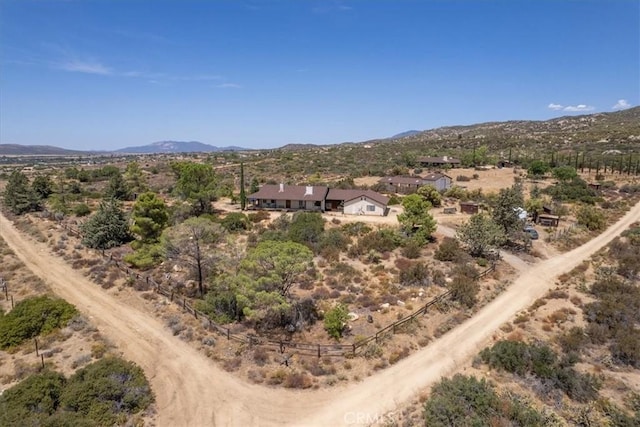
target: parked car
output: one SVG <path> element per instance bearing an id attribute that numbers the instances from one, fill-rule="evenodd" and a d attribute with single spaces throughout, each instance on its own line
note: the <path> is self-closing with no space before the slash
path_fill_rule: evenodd
<path id="1" fill-rule="evenodd" d="M 527 225 L 527 226 L 524 227 L 523 231 L 527 233 L 532 240 L 537 240 L 539 237 L 539 235 L 536 229 L 532 226 Z"/>

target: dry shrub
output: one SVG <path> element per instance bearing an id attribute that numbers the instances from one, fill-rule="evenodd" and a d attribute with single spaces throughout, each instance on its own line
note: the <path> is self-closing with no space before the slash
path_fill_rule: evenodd
<path id="1" fill-rule="evenodd" d="M 231 372 L 238 370 L 242 363 L 242 359 L 239 357 L 233 357 L 235 358 L 225 360 L 223 364 L 223 367 L 226 371 Z"/>
<path id="2" fill-rule="evenodd" d="M 322 286 L 321 286 L 313 292 L 312 297 L 316 300 L 324 300 L 329 298 L 330 296 L 330 292 L 326 287 Z"/>
<path id="3" fill-rule="evenodd" d="M 532 312 L 545 305 L 546 305 L 547 301 L 545 299 L 541 298 L 539 298 L 529 307 L 528 311 L 531 312 Z"/>
<path id="4" fill-rule="evenodd" d="M 265 375 L 263 371 L 259 370 L 252 370 L 254 369 L 247 371 L 247 376 L 250 381 L 256 384 L 260 384 L 264 382 L 265 378 Z"/>
<path id="5" fill-rule="evenodd" d="M 568 299 L 569 296 L 567 292 L 562 290 L 552 290 L 547 294 L 546 298 L 551 299 Z"/>
<path id="6" fill-rule="evenodd" d="M 522 332 L 518 330 L 516 330 L 509 334 L 506 338 L 507 341 L 523 342 L 524 340 L 524 336 Z"/>
<path id="7" fill-rule="evenodd" d="M 310 388 L 313 384 L 313 380 L 306 373 L 302 372 L 292 372 L 288 375 L 287 375 L 284 381 L 284 385 L 286 388 L 301 389 L 305 389 Z"/>
<path id="8" fill-rule="evenodd" d="M 576 295 L 577 296 L 573 296 L 570 298 L 570 302 L 579 307 L 583 306 L 582 305 L 582 301 L 580 297 Z"/>
<path id="9" fill-rule="evenodd" d="M 575 314 L 574 310 L 565 307 L 558 310 L 551 314 L 547 318 L 548 322 L 555 324 L 560 324 L 566 322 L 569 318 L 569 316 Z"/>
<path id="10" fill-rule="evenodd" d="M 410 352 L 410 348 L 408 347 L 404 347 L 403 349 L 394 351 L 389 357 L 389 364 L 393 365 L 402 359 L 408 356 Z"/>
<path id="11" fill-rule="evenodd" d="M 513 321 L 514 324 L 523 324 L 529 321 L 529 315 L 525 313 L 521 313 L 523 314 L 519 314 Z"/>
<path id="12" fill-rule="evenodd" d="M 315 377 L 328 375 L 332 375 L 336 373 L 336 369 L 333 365 L 329 359 L 329 363 L 325 362 L 321 362 L 316 359 L 311 359 L 313 360 L 305 359 L 302 364 L 305 369 Z"/>
<path id="13" fill-rule="evenodd" d="M 500 327 L 501 330 L 506 333 L 512 332 L 514 329 L 513 325 L 510 323 L 506 323 Z"/>
<path id="14" fill-rule="evenodd" d="M 272 372 L 267 381 L 269 385 L 277 385 L 282 384 L 287 377 L 287 371 L 282 368 L 280 368 L 273 372 Z"/>
<path id="15" fill-rule="evenodd" d="M 263 347 L 256 347 L 253 353 L 253 358 L 255 363 L 259 366 L 263 366 L 267 363 L 269 358 L 269 354 L 267 350 Z"/>

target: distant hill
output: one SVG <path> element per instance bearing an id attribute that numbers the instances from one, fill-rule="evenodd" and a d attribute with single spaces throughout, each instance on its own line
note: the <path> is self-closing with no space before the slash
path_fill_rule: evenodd
<path id="1" fill-rule="evenodd" d="M 48 145 L 31 145 L 9 144 L 0 144 L 0 155 L 32 155 L 55 156 L 64 156 L 83 155 L 94 154 L 98 152 L 93 152 L 74 150 L 70 150 Z"/>
<path id="2" fill-rule="evenodd" d="M 413 136 L 423 131 L 415 130 L 410 130 L 395 135 L 390 138 L 393 139 L 399 139 L 401 138 Z"/>
<path id="3" fill-rule="evenodd" d="M 245 150 L 244 148 L 235 146 L 221 147 L 214 146 L 195 141 L 160 141 L 148 145 L 132 147 L 126 147 L 115 151 L 119 153 L 145 154 L 160 153 L 176 153 L 199 152 L 212 152 Z"/>

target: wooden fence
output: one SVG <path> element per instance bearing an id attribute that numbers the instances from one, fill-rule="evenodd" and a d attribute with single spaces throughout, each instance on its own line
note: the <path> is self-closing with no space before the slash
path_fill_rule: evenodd
<path id="1" fill-rule="evenodd" d="M 173 290 L 160 284 L 148 276 L 142 276 L 131 269 L 122 261 L 117 259 L 103 250 L 97 252 L 134 280 L 143 281 L 153 288 L 155 292 L 166 297 L 172 302 L 178 305 L 186 312 L 201 320 L 204 327 L 221 335 L 231 340 L 246 344 L 250 347 L 259 346 L 281 353 L 292 351 L 299 355 L 323 357 L 321 356 L 334 356 L 343 357 L 349 355 L 356 355 L 360 349 L 372 342 L 380 343 L 387 334 L 394 334 L 407 324 L 426 314 L 429 308 L 451 297 L 453 291 L 447 291 L 430 300 L 426 304 L 407 316 L 379 330 L 374 334 L 351 344 L 343 344 L 309 343 L 286 340 L 275 340 L 257 336 L 232 333 L 229 327 L 218 324 L 204 313 L 196 309 L 191 301 L 185 297 L 178 294 Z M 478 274 L 475 279 L 479 280 L 495 270 L 495 262 L 490 267 Z M 80 231 L 63 223 L 60 223 L 63 229 L 81 238 Z"/>

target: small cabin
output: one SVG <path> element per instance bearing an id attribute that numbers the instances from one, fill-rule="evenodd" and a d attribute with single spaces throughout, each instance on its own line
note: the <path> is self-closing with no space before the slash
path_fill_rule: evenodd
<path id="1" fill-rule="evenodd" d="M 594 189 L 594 190 L 599 191 L 601 187 L 601 184 L 599 183 L 590 183 L 588 184 L 589 188 Z"/>
<path id="2" fill-rule="evenodd" d="M 536 223 L 539 224 L 543 226 L 554 227 L 558 227 L 559 223 L 559 216 L 545 213 L 542 213 L 537 215 L 536 219 Z"/>
<path id="3" fill-rule="evenodd" d="M 479 210 L 479 203 L 475 202 L 460 202 L 460 210 L 462 213 L 471 214 L 477 214 Z"/>

